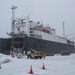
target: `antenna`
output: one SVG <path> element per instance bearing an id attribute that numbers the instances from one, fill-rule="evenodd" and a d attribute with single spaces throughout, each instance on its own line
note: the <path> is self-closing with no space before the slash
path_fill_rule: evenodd
<path id="1" fill-rule="evenodd" d="M 12 5 L 12 9 L 11 7 L 12 11 L 12 32 L 16 31 L 15 30 L 14 22 L 15 20 L 15 9 L 18 8 Z"/>
<path id="2" fill-rule="evenodd" d="M 64 22 L 62 22 L 63 26 L 63 36 L 65 39 L 65 29 Z"/>

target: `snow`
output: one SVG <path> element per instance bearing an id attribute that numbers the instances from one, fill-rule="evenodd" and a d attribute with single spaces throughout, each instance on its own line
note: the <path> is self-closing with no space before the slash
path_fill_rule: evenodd
<path id="1" fill-rule="evenodd" d="M 21 59 L 17 59 L 16 57 L 11 57 L 10 55 L 6 55 L 0 54 L 0 65 L 1 63 L 0 75 L 29 75 L 31 74 L 29 74 L 31 65 L 32 65 L 32 69 L 34 73 L 34 74 L 31 75 L 35 75 L 75 75 L 75 54 L 72 54 L 68 56 L 54 55 L 56 56 L 46 56 L 45 60 L 44 58 L 40 59 L 28 59 L 25 55 L 25 57 Z M 46 69 L 44 71 L 42 68 L 44 62 L 44 64 Z M 7 59 L 11 60 L 7 62 L 5 63 L 4 61 Z"/>

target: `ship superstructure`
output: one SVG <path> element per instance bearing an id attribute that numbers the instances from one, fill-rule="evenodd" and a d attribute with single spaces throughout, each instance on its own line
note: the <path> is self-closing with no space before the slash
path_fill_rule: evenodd
<path id="1" fill-rule="evenodd" d="M 29 20 L 29 16 L 28 16 L 24 18 L 19 18 L 15 19 L 14 24 L 14 30 L 13 34 L 12 31 L 10 35 L 18 37 L 25 37 L 26 36 L 40 39 L 50 41 L 54 41 L 55 42 L 67 44 L 71 45 L 75 45 L 75 42 L 73 42 L 67 39 L 56 35 L 55 29 L 53 29 L 48 25 L 49 26 L 44 26 L 39 22 L 35 23 L 35 22 Z"/>

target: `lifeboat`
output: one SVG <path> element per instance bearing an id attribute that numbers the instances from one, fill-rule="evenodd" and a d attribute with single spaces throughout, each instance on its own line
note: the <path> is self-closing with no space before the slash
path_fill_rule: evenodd
<path id="1" fill-rule="evenodd" d="M 50 33 L 50 30 L 46 28 L 42 28 L 42 31 L 45 32 Z"/>

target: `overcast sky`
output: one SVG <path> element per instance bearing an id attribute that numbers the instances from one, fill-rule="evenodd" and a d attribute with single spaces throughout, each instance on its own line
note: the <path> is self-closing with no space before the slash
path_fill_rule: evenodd
<path id="1" fill-rule="evenodd" d="M 13 4 L 14 6 L 18 7 L 15 12 L 15 17 L 19 17 L 26 16 L 30 15 L 30 20 L 33 20 L 35 22 L 40 21 L 40 22 L 42 21 L 44 25 L 49 24 L 51 28 L 55 28 L 56 30 L 56 34 L 60 36 L 63 36 L 63 28 L 62 23 L 64 20 L 65 26 L 65 35 L 75 33 L 75 0 L 0 0 L 0 37 L 8 37 L 6 33 L 6 32 L 10 33 L 11 31 L 11 24 L 12 12 L 10 8 L 11 8 Z"/>

